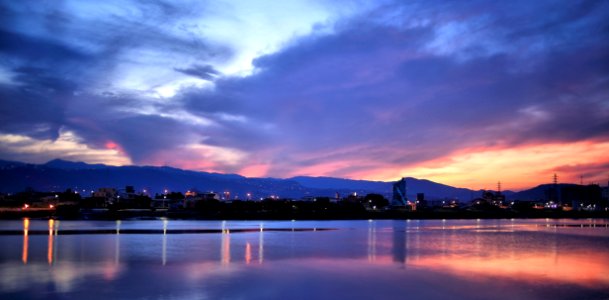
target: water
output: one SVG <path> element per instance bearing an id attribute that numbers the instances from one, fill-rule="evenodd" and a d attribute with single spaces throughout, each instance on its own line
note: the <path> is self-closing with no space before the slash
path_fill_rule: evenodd
<path id="1" fill-rule="evenodd" d="M 445 299 L 609 299 L 609 222 L 605 220 L 542 220 L 454 220 L 322 221 L 70 221 L 37 220 L 0 221 L 0 298 L 5 299 Z M 218 233 L 196 234 L 171 234 L 176 229 L 217 229 Z M 126 229 L 155 229 L 155 234 L 124 234 Z M 103 234 L 82 231 L 106 229 Z M 78 234 L 61 234 L 80 229 Z"/>

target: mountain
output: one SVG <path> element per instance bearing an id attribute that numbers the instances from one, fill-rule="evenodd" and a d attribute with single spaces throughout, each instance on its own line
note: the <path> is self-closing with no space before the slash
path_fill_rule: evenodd
<path id="1" fill-rule="evenodd" d="M 18 192 L 30 188 L 41 191 L 62 191 L 69 188 L 88 193 L 101 187 L 111 187 L 122 188 L 128 185 L 133 186 L 138 190 L 146 189 L 151 192 L 160 192 L 165 189 L 183 192 L 190 189 L 196 189 L 200 191 L 230 192 L 231 198 L 237 196 L 243 199 L 247 193 L 251 193 L 252 198 L 267 197 L 273 195 L 298 199 L 307 196 L 321 196 L 334 197 L 337 192 L 342 196 L 356 192 L 361 195 L 369 193 L 378 193 L 390 198 L 392 191 L 392 182 L 356 180 L 327 177 L 316 177 L 302 176 L 285 179 L 269 178 L 250 178 L 235 174 L 222 174 L 184 170 L 170 167 L 136 166 L 110 166 L 99 164 L 89 164 L 82 162 L 74 162 L 56 159 L 43 164 L 30 164 L 6 161 L 0 161 L 0 192 Z M 466 201 L 481 195 L 481 191 L 458 188 L 426 180 L 407 177 L 408 197 L 415 198 L 417 193 L 424 193 L 427 199 L 457 198 Z M 508 197 L 514 193 L 507 191 Z"/>
<path id="2" fill-rule="evenodd" d="M 369 190 L 387 193 L 391 192 L 392 188 L 392 182 L 357 180 L 328 177 L 299 176 L 290 178 L 289 179 L 297 182 L 304 186 L 311 188 L 324 189 L 337 189 L 360 190 Z"/>
<path id="3" fill-rule="evenodd" d="M 344 179 L 328 177 L 319 177 L 297 176 L 289 179 L 297 182 L 303 186 L 310 188 L 323 189 L 341 189 L 359 192 L 360 191 L 374 191 L 386 195 L 391 195 L 393 182 L 372 181 Z M 482 191 L 477 191 L 464 188 L 458 188 L 434 182 L 429 180 L 406 177 L 407 191 L 408 198 L 416 198 L 417 193 L 424 193 L 426 199 L 432 199 L 456 198 L 464 201 L 468 201 L 481 195 Z M 505 191 L 506 196 L 509 197 L 514 193 L 510 191 Z"/>
<path id="4" fill-rule="evenodd" d="M 548 197 L 548 192 L 557 189 L 561 190 L 567 187 L 575 187 L 580 185 L 575 184 L 565 183 L 560 183 L 555 186 L 552 184 L 543 184 L 533 188 L 515 193 L 513 197 L 514 199 L 525 200 L 541 200 L 545 201 Z"/>
<path id="5" fill-rule="evenodd" d="M 76 162 L 68 161 L 60 159 L 54 159 L 44 164 L 45 167 L 53 168 L 58 169 L 62 169 L 69 170 L 67 169 L 76 170 L 96 169 L 100 169 L 108 166 L 101 164 L 89 164 L 82 162 Z"/>
<path id="6" fill-rule="evenodd" d="M 10 169 L 25 166 L 26 164 L 24 163 L 12 161 L 0 160 L 0 169 Z"/>

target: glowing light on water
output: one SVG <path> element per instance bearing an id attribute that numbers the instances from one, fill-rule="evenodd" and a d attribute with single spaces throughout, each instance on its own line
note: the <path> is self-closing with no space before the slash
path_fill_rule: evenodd
<path id="1" fill-rule="evenodd" d="M 23 242 L 22 259 L 23 264 L 27 264 L 28 258 L 28 248 L 29 238 L 28 234 L 30 221 L 28 218 L 24 218 L 23 222 L 24 232 Z"/>
<path id="2" fill-rule="evenodd" d="M 49 264 L 52 264 L 54 260 L 54 227 L 55 229 L 54 222 L 56 222 L 52 219 L 49 219 L 49 225 L 48 223 L 49 229 L 48 245 L 47 254 L 47 260 Z"/>
<path id="3" fill-rule="evenodd" d="M 251 260 L 251 246 L 249 242 L 246 243 L 245 252 L 245 260 L 246 264 L 250 264 Z"/>

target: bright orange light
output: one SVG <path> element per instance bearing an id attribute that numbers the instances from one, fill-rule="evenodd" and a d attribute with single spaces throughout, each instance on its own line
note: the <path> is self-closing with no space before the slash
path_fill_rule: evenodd
<path id="1" fill-rule="evenodd" d="M 48 244 L 47 259 L 49 264 L 52 264 L 53 262 L 53 251 L 54 249 L 53 242 L 54 236 L 53 238 L 54 221 L 53 219 L 49 219 L 49 231 Z"/>
<path id="2" fill-rule="evenodd" d="M 28 234 L 29 228 L 29 219 L 26 217 L 23 221 L 24 235 L 23 240 L 22 259 L 23 264 L 27 264 L 28 258 L 28 250 L 29 238 Z"/>
<path id="3" fill-rule="evenodd" d="M 26 209 L 30 207 L 29 206 L 28 204 L 24 204 L 24 207 L 22 208 Z"/>

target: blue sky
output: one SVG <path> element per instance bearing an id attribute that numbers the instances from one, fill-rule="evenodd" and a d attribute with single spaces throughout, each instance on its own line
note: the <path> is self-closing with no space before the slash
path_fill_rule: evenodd
<path id="1" fill-rule="evenodd" d="M 250 176 L 288 177 L 297 175 L 334 176 L 363 179 L 392 180 L 404 176 L 420 177 L 471 188 L 491 188 L 501 179 L 506 188 L 519 188 L 550 181 L 552 173 L 559 173 L 564 181 L 606 182 L 609 170 L 609 2 L 605 1 L 340 1 L 156 1 L 6 1 L 0 4 L 0 111 L 0 159 L 41 163 L 54 158 L 109 164 L 166 165 L 195 170 L 238 173 Z"/>

